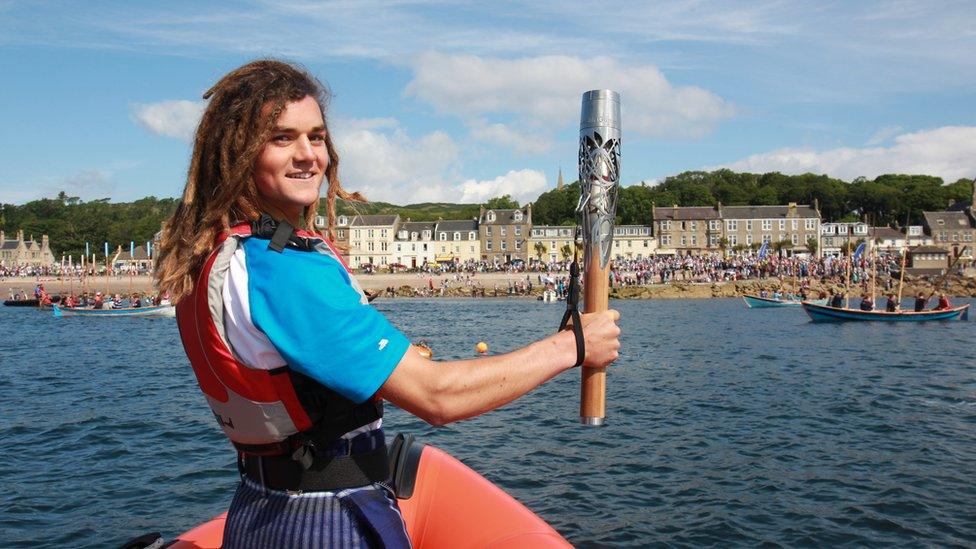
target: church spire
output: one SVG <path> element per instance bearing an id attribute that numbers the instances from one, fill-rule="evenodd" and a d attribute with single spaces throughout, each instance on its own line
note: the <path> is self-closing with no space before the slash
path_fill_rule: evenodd
<path id="1" fill-rule="evenodd" d="M 564 185 L 563 177 L 561 169 L 561 165 L 558 174 L 557 185 L 556 189 L 562 189 Z"/>

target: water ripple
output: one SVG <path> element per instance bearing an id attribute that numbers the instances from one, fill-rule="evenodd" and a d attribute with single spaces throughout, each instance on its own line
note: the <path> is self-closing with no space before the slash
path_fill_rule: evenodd
<path id="1" fill-rule="evenodd" d="M 974 322 L 912 326 L 859 324 L 813 325 L 797 310 L 746 311 L 739 300 L 614 302 L 623 313 L 623 353 L 608 375 L 608 426 L 596 430 L 577 424 L 578 373 L 566 374 L 496 412 L 444 428 L 433 428 L 390 405 L 387 425 L 444 448 L 531 507 L 578 547 L 717 546 L 976 545 L 976 437 L 976 360 Z M 130 319 L 124 322 L 79 318 L 57 320 L 35 311 L 0 308 L 0 401 L 5 403 L 0 440 L 11 459 L 0 461 L 0 547 L 105 547 L 146 531 L 160 530 L 170 537 L 226 509 L 237 479 L 232 450 L 215 426 L 188 367 L 172 320 Z M 441 358 L 469 358 L 476 340 L 488 341 L 493 352 L 505 352 L 551 332 L 562 312 L 558 307 L 513 300 L 402 301 L 378 303 L 413 340 L 426 340 Z"/>

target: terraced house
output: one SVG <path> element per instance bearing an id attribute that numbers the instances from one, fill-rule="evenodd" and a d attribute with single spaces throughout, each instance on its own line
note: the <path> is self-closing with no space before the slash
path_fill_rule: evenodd
<path id="1" fill-rule="evenodd" d="M 435 232 L 435 240 L 436 262 L 454 262 L 462 263 L 472 260 L 481 260 L 481 243 L 476 220 L 441 220 L 436 223 Z"/>
<path id="2" fill-rule="evenodd" d="M 812 238 L 820 248 L 820 214 L 817 207 L 792 203 L 785 205 L 751 206 L 724 206 L 720 203 L 715 206 L 671 207 L 653 207 L 653 233 L 657 242 L 657 254 L 699 255 L 705 253 L 715 253 L 741 246 L 758 246 L 765 242 L 772 244 L 783 242 L 783 248 L 790 253 L 808 253 L 807 241 Z"/>
<path id="3" fill-rule="evenodd" d="M 531 214 L 531 202 L 520 209 L 488 209 L 481 207 L 478 222 L 479 238 L 481 242 L 481 260 L 502 264 L 517 260 L 527 261 L 531 252 L 528 248 L 528 241 L 532 225 Z"/>
<path id="4" fill-rule="evenodd" d="M 790 203 L 786 205 L 731 206 L 723 207 L 719 206 L 719 214 L 724 224 L 724 234 L 728 247 L 732 248 L 739 244 L 749 246 L 766 243 L 770 245 L 782 242 L 782 248 L 790 254 L 809 253 L 807 240 L 814 240 L 818 253 L 820 246 L 820 214 L 816 206 Z"/>
<path id="5" fill-rule="evenodd" d="M 394 259 L 390 264 L 398 264 L 410 268 L 417 268 L 435 260 L 435 243 L 434 238 L 435 222 L 412 222 L 408 220 L 400 224 L 396 231 L 394 242 Z"/>
<path id="6" fill-rule="evenodd" d="M 394 215 L 357 215 L 351 221 L 349 227 L 349 267 L 354 268 L 360 268 L 367 265 L 371 265 L 375 267 L 384 267 L 395 262 L 393 253 L 395 232 L 400 223 L 399 214 Z"/>
<path id="7" fill-rule="evenodd" d="M 719 213 L 720 207 L 700 206 L 680 207 L 676 205 L 670 207 L 652 207 L 653 223 L 653 232 L 658 242 L 660 253 L 686 255 L 698 255 L 721 250 L 719 245 L 722 235 L 722 226 Z"/>
<path id="8" fill-rule="evenodd" d="M 553 262 L 562 260 L 568 257 L 572 257 L 575 232 L 575 226 L 559 226 L 541 225 L 531 227 L 529 242 L 529 257 L 533 260 L 540 260 L 544 262 Z"/>

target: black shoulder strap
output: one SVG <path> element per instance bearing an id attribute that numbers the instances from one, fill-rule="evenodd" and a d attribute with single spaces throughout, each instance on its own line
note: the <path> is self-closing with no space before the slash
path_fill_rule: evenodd
<path id="1" fill-rule="evenodd" d="M 284 249 L 294 231 L 294 227 L 286 221 L 282 220 L 278 222 L 277 227 L 274 232 L 268 247 L 272 250 L 281 253 Z"/>

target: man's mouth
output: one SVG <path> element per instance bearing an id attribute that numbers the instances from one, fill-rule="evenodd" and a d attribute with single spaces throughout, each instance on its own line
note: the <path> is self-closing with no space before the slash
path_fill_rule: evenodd
<path id="1" fill-rule="evenodd" d="M 296 172 L 290 173 L 286 175 L 287 178 L 300 179 L 304 180 L 313 178 L 316 173 L 309 171 L 304 171 L 300 172 Z"/>

